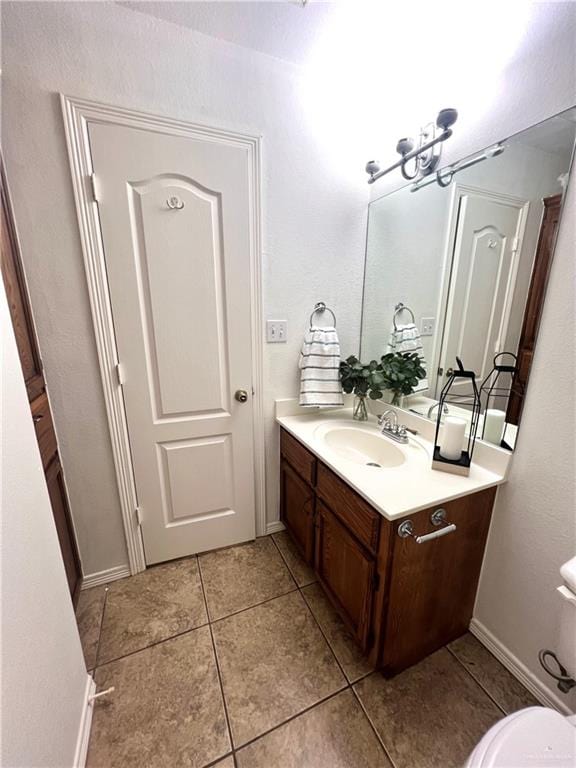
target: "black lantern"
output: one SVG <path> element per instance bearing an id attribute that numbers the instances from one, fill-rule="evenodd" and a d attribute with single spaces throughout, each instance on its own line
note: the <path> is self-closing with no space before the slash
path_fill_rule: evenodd
<path id="1" fill-rule="evenodd" d="M 493 442 L 487 435 L 487 425 L 490 432 L 489 416 L 487 412 L 489 408 L 501 406 L 500 410 L 506 414 L 510 397 L 513 393 L 521 397 L 524 393 L 524 389 L 518 378 L 517 356 L 509 352 L 501 352 L 494 357 L 492 369 L 482 383 L 480 389 L 481 403 L 485 397 L 484 421 L 482 428 L 481 439 L 488 439 Z M 506 440 L 506 431 L 509 426 L 504 415 L 504 422 L 501 436 L 497 444 L 511 451 L 511 447 Z M 506 363 L 505 358 L 510 358 Z"/>
<path id="2" fill-rule="evenodd" d="M 464 475 L 468 475 L 470 470 L 479 420 L 481 403 L 476 381 L 476 372 L 465 370 L 461 360 L 456 356 L 457 369 L 451 370 L 448 380 L 441 391 L 438 407 L 438 412 L 434 444 L 434 450 L 432 468 L 437 470 Z M 442 416 L 445 408 L 451 404 L 468 410 L 471 415 L 468 431 L 467 441 L 464 449 L 460 450 L 460 457 L 448 458 L 440 453 L 443 447 L 439 440 Z M 454 390 L 454 383 L 459 384 L 458 391 Z M 463 445 L 466 437 L 464 427 Z"/>

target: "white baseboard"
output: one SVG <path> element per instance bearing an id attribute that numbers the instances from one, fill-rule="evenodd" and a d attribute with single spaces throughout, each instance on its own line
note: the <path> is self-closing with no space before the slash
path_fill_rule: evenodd
<path id="1" fill-rule="evenodd" d="M 74 759 L 74 768 L 85 768 L 93 713 L 93 704 L 89 702 L 89 697 L 96 692 L 96 685 L 91 675 L 87 675 L 87 681 L 84 702 L 79 729 Z"/>
<path id="2" fill-rule="evenodd" d="M 573 714 L 568 704 L 549 688 L 532 672 L 478 620 L 473 618 L 470 624 L 470 631 L 534 696 L 544 706 L 550 707 L 565 715 Z"/>
<path id="3" fill-rule="evenodd" d="M 124 578 L 131 575 L 130 569 L 128 565 L 122 565 L 84 576 L 83 579 L 81 588 L 82 590 L 102 585 L 115 580 Z"/>
<path id="4" fill-rule="evenodd" d="M 278 520 L 279 521 L 268 522 L 266 528 L 266 535 L 268 535 L 279 532 L 285 530 L 285 527 L 282 522 Z"/>

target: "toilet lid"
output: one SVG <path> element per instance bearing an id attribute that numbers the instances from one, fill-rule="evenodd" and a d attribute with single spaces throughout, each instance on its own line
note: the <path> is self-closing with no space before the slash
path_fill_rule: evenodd
<path id="1" fill-rule="evenodd" d="M 522 710 L 503 719 L 488 731 L 479 743 L 469 759 L 466 768 L 555 768 L 574 768 L 576 761 L 576 727 L 570 724 L 567 719 L 555 711 L 544 707 L 533 707 Z"/>

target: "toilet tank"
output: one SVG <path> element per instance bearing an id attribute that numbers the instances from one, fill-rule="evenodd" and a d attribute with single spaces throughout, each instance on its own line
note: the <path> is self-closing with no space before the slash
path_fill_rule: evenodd
<path id="1" fill-rule="evenodd" d="M 576 556 L 563 565 L 560 570 L 564 584 L 558 587 L 558 591 L 562 599 L 560 622 L 560 634 L 557 652 L 557 657 L 572 678 L 576 679 Z"/>

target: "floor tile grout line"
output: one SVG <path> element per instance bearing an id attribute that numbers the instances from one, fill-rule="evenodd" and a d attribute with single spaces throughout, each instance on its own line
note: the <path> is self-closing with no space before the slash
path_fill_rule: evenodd
<path id="1" fill-rule="evenodd" d="M 397 764 L 393 759 L 387 748 L 383 738 L 378 731 L 374 723 L 356 690 L 354 688 L 355 683 L 351 688 L 354 696 L 366 718 L 370 726 L 382 748 L 385 754 L 393 768 L 397 768 Z"/>
<path id="2" fill-rule="evenodd" d="M 104 617 L 107 603 L 109 590 L 109 586 L 105 584 L 104 589 L 104 597 L 100 619 L 99 626 L 97 647 L 96 652 L 93 670 L 94 674 L 98 666 L 102 635 L 102 630 L 104 621 Z"/>
<path id="3" fill-rule="evenodd" d="M 392 766 L 397 767 L 392 759 L 385 745 L 383 740 L 373 724 L 361 702 L 359 697 L 354 688 L 359 682 L 374 674 L 375 670 L 372 670 L 354 681 L 350 681 L 331 644 L 327 636 L 323 630 L 311 607 L 304 596 L 302 587 L 300 590 L 302 598 L 334 656 L 338 665 L 342 672 L 347 683 L 359 705 L 370 726 L 382 748 L 385 754 L 388 758 Z"/>
<path id="4" fill-rule="evenodd" d="M 476 677 L 460 659 L 454 651 L 448 645 L 444 646 L 461 667 L 469 676 L 474 682 L 487 696 L 506 717 L 509 714 L 496 700 L 490 692 Z"/>
<path id="5" fill-rule="evenodd" d="M 300 589 L 300 585 L 296 579 L 296 577 L 291 568 L 287 560 L 281 550 L 275 539 L 273 534 L 270 534 L 270 537 L 284 564 L 293 580 L 299 590 Z"/>
<path id="6" fill-rule="evenodd" d="M 297 587 L 287 592 L 283 593 L 242 609 L 233 613 L 211 621 L 208 615 L 206 621 L 201 624 L 194 626 L 143 646 L 139 648 L 124 654 L 102 662 L 95 665 L 94 669 L 105 666 L 111 663 L 134 655 L 160 644 L 180 637 L 203 627 L 213 625 L 231 617 L 235 616 L 285 596 L 301 590 Z"/>
<path id="7" fill-rule="evenodd" d="M 215 619 L 208 619 L 208 623 L 212 625 L 218 623 L 231 617 L 236 616 L 247 611 L 265 604 L 300 590 L 297 586 L 292 589 L 269 598 L 226 615 Z"/>
<path id="8" fill-rule="evenodd" d="M 323 629 L 307 601 L 302 589 L 299 590 L 303 601 L 330 650 L 337 664 L 347 683 L 351 686 L 351 682 L 338 658 L 336 653 Z"/>
<path id="9" fill-rule="evenodd" d="M 345 684 L 344 686 L 329 694 L 270 728 L 236 747 L 234 747 L 234 751 L 238 752 L 251 745 L 255 742 L 269 735 L 280 728 L 316 708 L 347 690 L 351 688 L 350 684 Z"/>
<path id="10" fill-rule="evenodd" d="M 134 650 L 117 657 L 101 662 L 94 669 L 103 667 L 113 663 L 135 655 L 167 642 L 171 640 L 176 639 L 202 628 L 210 626 L 208 621 L 207 621 L 203 623 L 181 631 L 162 639 L 153 642 Z"/>
<path id="11" fill-rule="evenodd" d="M 201 768 L 215 768 L 221 761 L 225 760 L 231 756 L 234 760 L 233 750 L 231 749 L 230 751 L 223 755 L 206 764 L 201 766 Z"/>
<path id="12" fill-rule="evenodd" d="M 230 720 L 226 698 L 223 684 L 223 680 L 215 641 L 211 623 L 208 624 L 211 640 L 214 657 L 223 705 L 229 738 L 230 746 L 234 763 L 236 766 L 235 751 L 235 746 L 232 733 Z M 199 576 L 208 616 L 208 606 L 201 567 L 199 561 L 198 563 Z"/>

